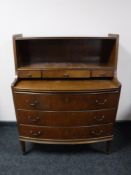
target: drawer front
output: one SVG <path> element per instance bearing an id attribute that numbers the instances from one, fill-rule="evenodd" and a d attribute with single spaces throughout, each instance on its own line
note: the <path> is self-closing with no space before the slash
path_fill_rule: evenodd
<path id="1" fill-rule="evenodd" d="M 42 73 L 42 77 L 45 78 L 89 78 L 90 76 L 90 71 L 88 70 L 44 70 Z"/>
<path id="2" fill-rule="evenodd" d="M 20 129 L 20 135 L 21 137 L 25 137 L 41 139 L 83 139 L 103 137 L 112 135 L 112 124 L 107 124 L 109 125 L 101 125 L 89 127 L 54 127 L 41 127 L 35 126 L 21 125 L 19 129 Z"/>
<path id="3" fill-rule="evenodd" d="M 41 78 L 41 71 L 35 70 L 34 71 L 30 70 L 19 70 L 18 73 L 18 77 L 21 78 Z"/>
<path id="4" fill-rule="evenodd" d="M 18 109 L 34 109 L 54 111 L 72 111 L 76 110 L 76 111 L 80 110 L 95 109 L 114 108 L 118 107 L 117 106 L 119 94 L 120 93 L 112 93 L 90 93 L 68 94 L 56 94 L 44 93 L 46 94 L 40 93 L 27 93 L 29 94 L 23 93 L 14 93 L 14 98 L 17 110 Z"/>
<path id="5" fill-rule="evenodd" d="M 31 111 L 17 110 L 18 117 L 19 123 L 24 124 L 34 125 L 49 126 L 62 126 L 66 127 L 73 126 L 84 126 L 101 124 L 112 123 L 114 122 L 116 114 L 116 110 L 101 110 L 95 111 L 71 112 L 60 112 L 56 111 L 52 112 L 46 111 Z"/>
<path id="6" fill-rule="evenodd" d="M 113 77 L 114 73 L 112 70 L 93 70 L 91 74 L 93 78 L 94 77 Z"/>

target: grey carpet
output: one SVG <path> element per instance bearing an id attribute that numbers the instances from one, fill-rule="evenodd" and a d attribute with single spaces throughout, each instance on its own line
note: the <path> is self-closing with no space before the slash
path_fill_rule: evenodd
<path id="1" fill-rule="evenodd" d="M 57 145 L 52 145 L 28 144 L 28 150 L 30 150 L 26 155 L 22 155 L 18 139 L 18 135 L 17 130 L 15 126 L 0 126 L 0 175 L 131 175 L 131 123 L 127 124 L 120 124 L 116 126 L 114 140 L 112 146 L 112 153 L 109 155 L 105 154 L 104 150 L 105 148 L 105 143 L 100 143 L 88 145 L 63 146 Z"/>

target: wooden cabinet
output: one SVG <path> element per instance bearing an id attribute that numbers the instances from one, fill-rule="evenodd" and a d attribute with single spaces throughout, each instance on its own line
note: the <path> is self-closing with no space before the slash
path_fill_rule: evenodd
<path id="1" fill-rule="evenodd" d="M 118 35 L 110 35 L 107 37 L 36 37 L 24 37 L 21 35 L 15 35 L 13 38 L 14 54 L 17 79 L 12 85 L 12 90 L 15 108 L 20 140 L 23 152 L 25 152 L 25 142 L 64 144 L 79 144 L 101 142 L 106 141 L 108 146 L 107 149 L 109 152 L 109 144 L 113 137 L 113 126 L 115 121 L 119 99 L 121 86 L 116 76 L 118 45 Z"/>

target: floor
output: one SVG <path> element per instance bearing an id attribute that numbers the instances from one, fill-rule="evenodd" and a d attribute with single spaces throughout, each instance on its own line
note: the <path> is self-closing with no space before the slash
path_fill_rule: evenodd
<path id="1" fill-rule="evenodd" d="M 51 145 L 29 144 L 27 146 L 29 151 L 26 155 L 22 155 L 18 139 L 18 135 L 17 131 L 16 126 L 0 126 L 0 175 L 89 175 L 131 175 L 131 122 L 129 123 L 120 123 L 116 125 L 114 132 L 115 136 L 114 135 L 114 140 L 112 144 L 112 153 L 109 155 L 105 154 L 105 143 L 101 143 L 86 145 L 65 146 L 55 145 Z"/>

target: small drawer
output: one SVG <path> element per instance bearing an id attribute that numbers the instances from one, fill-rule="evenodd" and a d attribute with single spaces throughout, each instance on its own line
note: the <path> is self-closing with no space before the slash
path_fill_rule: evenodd
<path id="1" fill-rule="evenodd" d="M 14 93 L 14 97 L 15 103 L 17 109 L 45 110 L 54 111 L 68 111 L 91 110 L 108 108 L 116 108 L 118 104 L 119 93 L 117 92 L 112 92 L 108 93 L 71 93 L 73 94 L 67 93 L 60 94 L 58 93 L 55 94 L 51 93 Z"/>
<path id="2" fill-rule="evenodd" d="M 33 70 L 19 70 L 18 73 L 18 77 L 21 78 L 41 78 L 41 71 L 37 70 L 31 71 Z"/>
<path id="3" fill-rule="evenodd" d="M 44 70 L 42 73 L 42 77 L 45 78 L 89 78 L 90 76 L 90 71 L 88 70 Z"/>
<path id="4" fill-rule="evenodd" d="M 91 74 L 92 77 L 113 77 L 114 72 L 111 70 L 93 70 Z"/>
<path id="5" fill-rule="evenodd" d="M 116 110 L 105 110 L 87 111 L 78 111 L 76 112 L 68 111 L 61 112 L 63 111 L 43 111 L 31 110 L 33 111 L 27 110 L 17 110 L 17 116 L 20 124 L 26 124 L 46 126 L 50 126 L 54 127 L 55 126 L 60 127 L 64 126 L 64 127 L 83 126 L 95 125 L 100 124 L 113 123 L 115 119 L 116 114 Z"/>
<path id="6" fill-rule="evenodd" d="M 75 139 L 81 139 L 96 138 L 110 136 L 112 135 L 112 124 L 107 124 L 109 125 L 102 125 L 86 127 L 44 127 L 34 126 L 24 125 L 20 125 L 19 129 L 20 131 L 20 136 L 23 137 L 33 138 L 40 139 Z"/>

